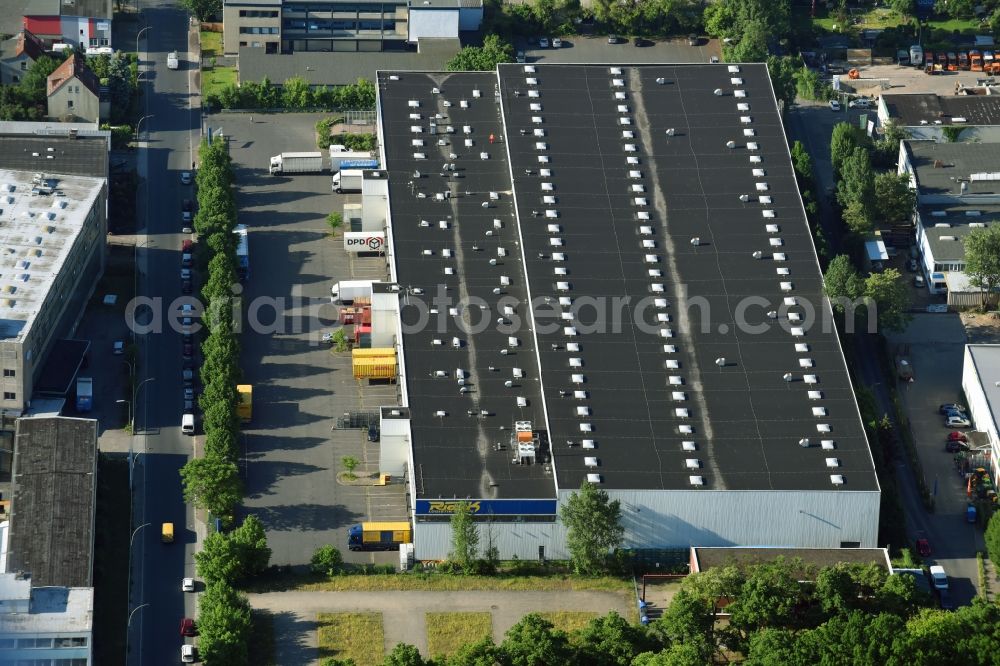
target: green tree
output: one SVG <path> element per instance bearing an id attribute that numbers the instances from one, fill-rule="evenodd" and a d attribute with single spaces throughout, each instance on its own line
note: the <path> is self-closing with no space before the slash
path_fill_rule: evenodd
<path id="1" fill-rule="evenodd" d="M 814 593 L 823 611 L 829 615 L 844 613 L 856 606 L 859 592 L 858 587 L 847 567 L 841 564 L 825 567 L 819 571 L 816 577 Z"/>
<path id="2" fill-rule="evenodd" d="M 332 545 L 327 544 L 318 548 L 313 554 L 310 561 L 310 566 L 313 573 L 330 576 L 337 572 L 343 564 L 343 560 L 342 555 L 338 549 Z"/>
<path id="3" fill-rule="evenodd" d="M 835 175 L 840 174 L 844 160 L 854 152 L 855 148 L 867 146 L 867 138 L 860 128 L 851 123 L 841 122 L 834 126 L 831 138 L 831 160 Z"/>
<path id="4" fill-rule="evenodd" d="M 110 97 L 111 119 L 113 123 L 123 122 L 127 118 L 135 88 L 131 73 L 131 61 L 128 55 L 119 50 L 110 56 L 108 64 L 108 84 Z"/>
<path id="5" fill-rule="evenodd" d="M 688 644 L 674 644 L 659 653 L 646 652 L 638 655 L 632 663 L 633 666 L 703 666 L 712 661 L 706 661 L 703 652 L 699 646 Z"/>
<path id="6" fill-rule="evenodd" d="M 888 0 L 888 4 L 891 9 L 905 18 L 913 17 L 916 16 L 916 0 Z"/>
<path id="7" fill-rule="evenodd" d="M 792 574 L 791 566 L 783 562 L 775 562 L 754 567 L 748 572 L 747 577 L 736 598 L 728 607 L 731 626 L 743 632 L 744 636 L 764 627 L 789 627 L 794 625 L 795 609 L 804 597 L 800 584 Z"/>
<path id="8" fill-rule="evenodd" d="M 806 190 L 812 187 L 814 183 L 813 168 L 812 158 L 802 142 L 795 140 L 791 149 L 791 155 L 793 166 L 798 182 L 800 189 Z"/>
<path id="9" fill-rule="evenodd" d="M 663 612 L 662 616 L 649 625 L 649 633 L 663 646 L 677 643 L 696 644 L 710 649 L 712 631 L 715 623 L 714 606 L 718 598 L 708 599 L 698 596 L 685 587 L 677 592 L 669 605 Z M 705 653 L 706 662 L 710 655 Z"/>
<path id="10" fill-rule="evenodd" d="M 865 297 L 872 300 L 877 308 L 877 322 L 880 330 L 901 331 L 905 329 L 912 317 L 909 313 L 910 301 L 910 293 L 899 271 L 894 268 L 889 268 L 883 271 L 870 274 L 865 280 L 864 293 Z"/>
<path id="11" fill-rule="evenodd" d="M 984 228 L 973 229 L 964 237 L 965 258 L 966 266 L 964 271 L 971 283 L 980 287 L 982 299 L 982 309 L 986 309 L 992 304 L 996 302 L 996 291 L 1000 285 L 1000 225 L 994 225 Z"/>
<path id="12" fill-rule="evenodd" d="M 403 643 L 398 643 L 388 655 L 383 659 L 382 666 L 424 666 L 425 662 L 417 648 L 411 645 Z"/>
<path id="13" fill-rule="evenodd" d="M 331 237 L 336 237 L 337 232 L 343 225 L 343 217 L 341 213 L 337 212 L 332 212 L 327 215 L 326 220 L 327 223 L 330 228 L 330 233 Z"/>
<path id="14" fill-rule="evenodd" d="M 796 77 L 802 64 L 801 59 L 789 56 L 768 56 L 767 61 L 768 70 L 776 96 L 782 105 L 782 110 L 786 110 L 794 105 L 796 96 Z"/>
<path id="15" fill-rule="evenodd" d="M 479 531 L 474 521 L 471 508 L 467 502 L 456 502 L 454 510 L 450 520 L 451 534 L 451 551 L 449 555 L 449 559 L 459 565 L 465 573 L 473 573 L 476 566 L 479 550 Z"/>
<path id="16" fill-rule="evenodd" d="M 869 155 L 865 148 L 858 146 L 853 149 L 851 153 L 844 158 L 839 171 L 840 179 L 838 183 L 837 196 L 839 203 L 846 208 L 850 203 L 855 202 L 861 205 L 871 218 L 870 212 L 875 203 L 874 176 Z"/>
<path id="17" fill-rule="evenodd" d="M 191 458 L 180 470 L 183 486 L 184 500 L 219 517 L 227 517 L 231 515 L 236 505 L 242 500 L 243 488 L 238 469 L 235 463 L 226 460 L 207 458 Z"/>
<path id="18" fill-rule="evenodd" d="M 207 21 L 212 18 L 221 14 L 222 10 L 222 0 L 179 0 L 179 4 L 181 8 L 189 12 L 196 17 L 198 21 Z"/>
<path id="19" fill-rule="evenodd" d="M 989 557 L 993 561 L 995 565 L 1000 566 L 1000 512 L 995 512 L 988 522 L 984 537 Z"/>
<path id="20" fill-rule="evenodd" d="M 355 478 L 354 471 L 360 463 L 358 459 L 352 456 L 345 456 L 341 459 L 341 463 L 346 471 L 346 476 L 349 478 Z"/>
<path id="21" fill-rule="evenodd" d="M 863 202 L 855 200 L 849 200 L 841 212 L 841 216 L 848 229 L 859 238 L 863 238 L 872 232 L 874 228 L 874 222 L 871 209 L 867 207 Z"/>
<path id="22" fill-rule="evenodd" d="M 204 663 L 214 666 L 240 666 L 250 663 L 247 646 L 250 638 L 251 622 L 251 610 L 247 598 L 225 583 L 217 583 L 209 586 L 200 596 L 198 607 L 198 616 L 199 638 L 198 642 L 199 656 Z"/>
<path id="23" fill-rule="evenodd" d="M 265 531 L 262 522 L 254 515 L 249 515 L 244 520 L 242 524 L 231 532 L 229 537 L 238 547 L 242 564 L 241 578 L 249 578 L 263 573 L 268 567 L 272 551 L 268 545 Z"/>
<path id="24" fill-rule="evenodd" d="M 17 87 L 26 105 L 37 106 L 45 106 L 47 102 L 47 78 L 63 61 L 47 56 L 42 56 L 29 66 Z"/>
<path id="25" fill-rule="evenodd" d="M 917 202 L 916 191 L 909 186 L 909 176 L 905 174 L 900 174 L 890 171 L 876 173 L 874 185 L 874 191 L 877 214 L 880 219 L 888 223 L 909 222 Z"/>
<path id="26" fill-rule="evenodd" d="M 310 107 L 313 103 L 313 98 L 310 84 L 304 77 L 296 76 L 286 80 L 283 85 L 281 90 L 282 100 L 282 105 L 287 109 L 298 109 Z"/>
<path id="27" fill-rule="evenodd" d="M 501 651 L 499 647 L 495 645 L 491 639 L 487 637 L 473 643 L 468 643 L 461 646 L 445 659 L 444 664 L 448 666 L 496 666 L 500 661 Z"/>
<path id="28" fill-rule="evenodd" d="M 824 291 L 830 299 L 833 307 L 837 312 L 843 314 L 848 306 L 854 307 L 854 302 L 864 294 L 864 282 L 847 255 L 838 255 L 831 260 L 824 275 Z"/>
<path id="29" fill-rule="evenodd" d="M 570 554 L 573 567 L 576 573 L 591 575 L 598 573 L 605 568 L 609 552 L 620 547 L 624 531 L 621 525 L 621 510 L 619 500 L 611 500 L 606 492 L 584 480 L 579 491 L 571 494 L 560 510 L 560 518 L 567 528 L 567 548 Z"/>
<path id="30" fill-rule="evenodd" d="M 823 82 L 818 71 L 803 65 L 796 74 L 796 91 L 799 97 L 811 100 L 817 100 L 821 98 L 821 92 L 823 89 Z"/>
<path id="31" fill-rule="evenodd" d="M 198 575 L 205 580 L 207 588 L 219 584 L 230 584 L 239 578 L 242 565 L 240 561 L 240 547 L 221 532 L 211 532 L 204 539 L 201 550 L 196 552 L 194 556 Z"/>
<path id="32" fill-rule="evenodd" d="M 656 648 L 655 643 L 641 627 L 629 622 L 613 611 L 606 615 L 593 619 L 583 628 L 574 633 L 572 642 L 578 651 L 577 658 L 578 663 L 585 663 L 594 666 L 629 666 L 635 654 Z"/>
<path id="33" fill-rule="evenodd" d="M 529 613 L 505 633 L 505 639 L 500 646 L 502 657 L 501 662 L 506 666 L 554 666 L 562 664 L 570 664 L 574 652 L 565 633 L 554 628 L 552 624 L 536 613 Z"/>
<path id="34" fill-rule="evenodd" d="M 446 65 L 447 71 L 488 71 L 495 70 L 497 65 L 501 63 L 514 62 L 514 53 L 513 46 L 508 42 L 503 41 L 498 35 L 490 34 L 484 38 L 483 47 L 474 47 L 470 46 L 464 47 Z"/>
<path id="35" fill-rule="evenodd" d="M 764 22 L 757 20 L 751 20 L 743 25 L 741 34 L 736 42 L 730 45 L 724 45 L 723 50 L 724 59 L 728 62 L 738 62 L 747 63 L 764 61 L 768 54 L 768 40 L 772 34 Z"/>

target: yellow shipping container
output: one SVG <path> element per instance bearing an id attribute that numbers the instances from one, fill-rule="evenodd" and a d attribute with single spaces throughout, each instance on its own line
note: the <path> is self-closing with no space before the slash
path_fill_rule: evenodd
<path id="1" fill-rule="evenodd" d="M 361 358 L 395 356 L 395 352 L 394 348 L 356 348 L 352 350 L 352 358 L 356 359 Z"/>
<path id="2" fill-rule="evenodd" d="M 395 357 L 375 357 L 373 358 L 362 358 L 353 360 L 353 375 L 355 379 L 384 379 L 388 380 L 395 379 L 397 375 L 397 366 Z"/>

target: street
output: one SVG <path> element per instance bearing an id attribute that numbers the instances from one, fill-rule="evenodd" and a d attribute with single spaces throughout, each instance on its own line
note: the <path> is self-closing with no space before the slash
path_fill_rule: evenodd
<path id="1" fill-rule="evenodd" d="M 953 506 L 964 493 L 958 484 L 949 479 L 939 487 L 938 506 L 947 509 L 944 513 L 931 514 L 924 508 L 913 474 L 905 457 L 899 452 L 894 466 L 906 520 L 907 546 L 912 549 L 918 535 L 929 539 L 934 549 L 934 561 L 943 565 L 948 573 L 954 602 L 961 604 L 969 603 L 976 592 L 977 566 L 975 555 L 977 547 L 981 549 L 982 535 L 978 528 L 973 535 L 966 525 L 957 520 L 958 513 Z M 833 125 L 839 122 L 857 123 L 862 113 L 874 113 L 852 110 L 833 112 L 827 106 L 805 103 L 791 110 L 786 121 L 790 144 L 795 140 L 802 141 L 813 160 L 813 170 L 820 210 L 820 221 L 832 258 L 842 251 L 843 229 L 834 209 L 832 197 L 824 194 L 833 191 L 835 184 L 830 157 L 830 141 Z M 879 364 L 877 352 L 878 339 L 872 335 L 857 334 L 849 337 L 855 346 L 855 356 L 859 364 L 854 370 L 857 381 L 869 388 L 875 396 L 880 414 L 887 414 L 896 426 L 890 388 Z M 936 460 L 921 453 L 925 469 Z M 947 501 L 941 494 L 949 494 Z"/>
<path id="2" fill-rule="evenodd" d="M 131 552 L 131 609 L 145 605 L 130 623 L 128 664 L 177 664 L 182 641 L 177 628 L 182 617 L 195 617 L 196 595 L 181 593 L 181 578 L 194 575 L 193 555 L 197 541 L 193 513 L 184 501 L 178 471 L 191 455 L 193 439 L 180 433 L 182 407 L 181 346 L 180 334 L 168 326 L 164 311 L 162 330 L 139 336 L 138 382 L 155 377 L 144 386 L 135 404 L 136 426 L 134 445 L 138 458 L 134 474 L 133 525 L 138 529 Z M 162 299 L 163 309 L 180 295 L 180 208 L 182 199 L 194 199 L 193 187 L 180 184 L 180 172 L 191 168 L 200 133 L 197 107 L 192 108 L 191 63 L 187 15 L 169 2 L 141 5 L 142 15 L 137 30 L 149 25 L 139 44 L 140 76 L 144 92 L 144 121 L 140 126 L 138 224 L 140 231 L 138 241 L 138 295 Z M 175 543 L 161 542 L 161 523 L 174 522 Z M 183 65 L 177 70 L 166 69 L 166 53 L 177 50 Z M 147 322 L 149 313 L 139 313 L 138 318 Z"/>

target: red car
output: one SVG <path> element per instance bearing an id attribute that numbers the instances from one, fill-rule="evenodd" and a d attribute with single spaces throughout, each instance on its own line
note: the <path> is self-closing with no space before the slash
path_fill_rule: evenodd
<path id="1" fill-rule="evenodd" d="M 192 618 L 182 618 L 180 625 L 180 635 L 190 637 L 198 635 L 195 622 Z"/>
<path id="2" fill-rule="evenodd" d="M 948 441 L 968 442 L 968 438 L 965 434 L 958 431 L 951 431 L 947 437 Z"/>
<path id="3" fill-rule="evenodd" d="M 925 557 L 929 557 L 931 554 L 931 548 L 928 539 L 924 538 L 920 538 L 916 540 L 916 544 L 917 550 L 920 556 Z"/>

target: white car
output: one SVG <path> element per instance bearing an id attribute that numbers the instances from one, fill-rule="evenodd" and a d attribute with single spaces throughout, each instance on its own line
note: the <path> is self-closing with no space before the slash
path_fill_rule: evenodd
<path id="1" fill-rule="evenodd" d="M 196 649 L 194 645 L 184 644 L 181 648 L 181 663 L 194 663 L 196 658 Z"/>
<path id="2" fill-rule="evenodd" d="M 195 583 L 194 578 L 187 577 L 182 579 L 182 592 L 195 592 Z"/>
<path id="3" fill-rule="evenodd" d="M 117 340 L 113 342 L 113 355 L 122 355 L 124 352 L 125 344 L 123 340 Z"/>
<path id="4" fill-rule="evenodd" d="M 829 105 L 830 109 L 833 111 L 840 111 L 841 109 L 841 105 L 839 101 L 835 100 L 830 100 Z"/>
<path id="5" fill-rule="evenodd" d="M 971 423 L 969 419 L 959 416 L 949 416 L 945 422 L 945 426 L 949 428 L 966 428 L 971 427 Z"/>
<path id="6" fill-rule="evenodd" d="M 932 582 L 934 587 L 939 590 L 948 590 L 948 581 L 946 573 L 943 567 L 939 565 L 932 565 L 929 569 Z"/>
<path id="7" fill-rule="evenodd" d="M 866 98 L 857 98 L 849 101 L 848 108 L 867 109 L 871 107 L 871 101 Z"/>
<path id="8" fill-rule="evenodd" d="M 191 172 L 187 171 L 183 171 L 180 176 L 180 180 L 182 185 L 190 185 L 193 181 Z"/>
<path id="9" fill-rule="evenodd" d="M 562 40 L 559 38 L 554 38 L 552 41 L 552 48 L 557 48 L 555 49 L 561 48 L 562 44 Z"/>

